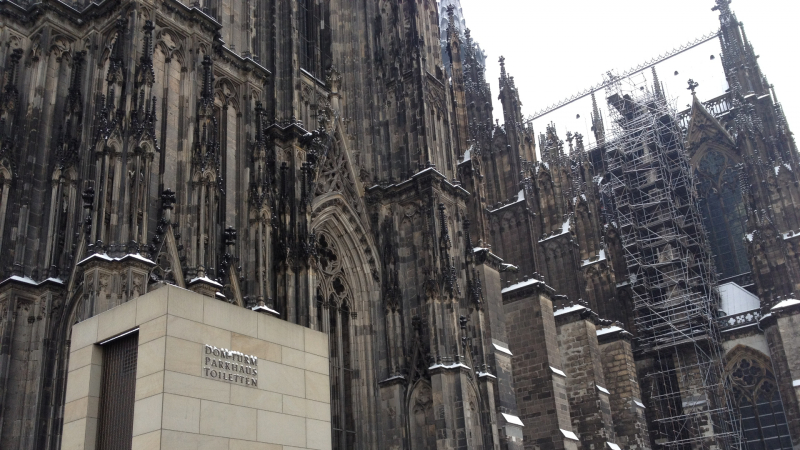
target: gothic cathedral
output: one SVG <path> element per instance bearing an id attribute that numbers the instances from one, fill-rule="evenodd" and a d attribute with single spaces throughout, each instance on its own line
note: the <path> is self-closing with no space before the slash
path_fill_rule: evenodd
<path id="1" fill-rule="evenodd" d="M 332 448 L 337 450 L 800 449 L 800 157 L 780 104 L 728 0 L 715 0 L 720 21 L 721 65 L 730 87 L 721 97 L 695 100 L 687 111 L 672 111 L 658 81 L 629 94 L 611 80 L 592 110 L 593 146 L 578 133 L 559 137 L 554 125 L 536 134 L 522 114 L 519 92 L 501 57 L 499 85 L 485 78 L 486 58 L 466 27 L 458 0 L 74 0 L 0 0 L 0 373 L 0 447 L 4 450 L 59 450 L 64 420 L 72 326 L 168 284 L 328 334 Z M 496 94 L 503 110 L 492 112 Z"/>

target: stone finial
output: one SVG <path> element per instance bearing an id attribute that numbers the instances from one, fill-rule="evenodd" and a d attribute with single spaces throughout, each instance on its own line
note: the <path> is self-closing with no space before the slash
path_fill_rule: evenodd
<path id="1" fill-rule="evenodd" d="M 700 85 L 692 79 L 689 79 L 688 82 L 688 86 L 687 90 L 690 90 L 693 96 L 696 95 L 696 88 Z"/>

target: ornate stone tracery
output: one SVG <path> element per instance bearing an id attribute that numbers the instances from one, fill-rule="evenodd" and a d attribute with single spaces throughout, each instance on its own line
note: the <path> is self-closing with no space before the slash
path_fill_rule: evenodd
<path id="1" fill-rule="evenodd" d="M 733 391 L 733 398 L 741 420 L 743 437 L 749 448 L 777 449 L 793 449 L 783 404 L 769 358 L 758 351 L 739 345 L 726 355 L 726 376 L 730 379 Z"/>

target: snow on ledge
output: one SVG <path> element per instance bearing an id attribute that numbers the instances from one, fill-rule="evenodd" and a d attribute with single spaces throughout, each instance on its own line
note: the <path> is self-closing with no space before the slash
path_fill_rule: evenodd
<path id="1" fill-rule="evenodd" d="M 595 259 L 589 258 L 591 259 L 583 260 L 582 263 L 582 267 L 583 267 L 600 262 L 606 260 L 605 250 L 604 249 L 600 249 L 598 255 Z"/>
<path id="2" fill-rule="evenodd" d="M 780 302 L 774 306 L 770 309 L 772 311 L 785 308 L 791 306 L 795 305 L 800 304 L 800 300 L 794 299 L 787 299 Z"/>
<path id="3" fill-rule="evenodd" d="M 554 316 L 557 316 L 570 313 L 573 312 L 584 309 L 588 309 L 585 306 L 581 305 L 573 305 L 568 307 L 557 310 L 554 312 Z"/>
<path id="4" fill-rule="evenodd" d="M 9 277 L 8 280 L 16 281 L 32 285 L 38 285 L 35 281 L 28 277 L 22 277 L 14 275 L 14 276 Z"/>
<path id="5" fill-rule="evenodd" d="M 122 261 L 129 258 L 134 259 L 151 264 L 155 265 L 155 262 L 138 254 L 128 254 L 120 258 L 113 258 L 108 256 L 107 254 L 97 253 L 90 255 L 76 264 L 80 265 L 92 259 L 100 259 L 111 262 L 118 261 Z"/>
<path id="6" fill-rule="evenodd" d="M 793 387 L 800 387 L 800 380 L 794 380 L 793 383 Z"/>
<path id="7" fill-rule="evenodd" d="M 644 409 L 646 409 L 645 405 L 639 400 L 635 399 L 633 401 L 635 405 Z"/>
<path id="8" fill-rule="evenodd" d="M 77 263 L 77 265 L 80 265 L 92 259 L 102 259 L 108 261 L 114 261 L 114 259 L 105 254 L 102 254 L 97 253 L 90 255 Z"/>
<path id="9" fill-rule="evenodd" d="M 256 305 L 251 308 L 251 310 L 258 312 L 264 312 L 275 315 L 276 316 L 280 316 L 279 312 L 266 306 L 262 306 Z"/>
<path id="10" fill-rule="evenodd" d="M 514 415 L 504 413 L 500 413 L 506 421 L 508 423 L 524 427 L 524 425 L 520 418 Z"/>
<path id="11" fill-rule="evenodd" d="M 595 332 L 599 336 L 616 332 L 621 331 L 626 331 L 622 328 L 617 326 L 611 326 L 611 327 L 600 329 Z"/>
<path id="12" fill-rule="evenodd" d="M 606 394 L 610 395 L 610 392 L 605 388 L 599 385 L 596 385 L 596 388 L 600 391 Z"/>
<path id="13" fill-rule="evenodd" d="M 506 354 L 510 356 L 514 356 L 513 355 L 509 349 L 505 347 L 493 343 L 493 345 L 496 350 Z"/>
<path id="14" fill-rule="evenodd" d="M 551 371 L 555 374 L 560 376 L 566 378 L 566 374 L 563 371 L 553 367 L 554 366 L 549 366 Z"/>
<path id="15" fill-rule="evenodd" d="M 189 285 L 190 285 L 196 282 L 205 282 L 214 286 L 222 287 L 223 286 L 219 283 L 205 276 L 203 277 L 197 277 L 190 280 Z"/>
<path id="16" fill-rule="evenodd" d="M 621 450 L 620 446 L 614 443 L 610 442 L 607 441 L 606 443 L 609 448 L 613 450 Z"/>
<path id="17" fill-rule="evenodd" d="M 576 436 L 574 432 L 565 430 L 564 429 L 560 429 L 561 433 L 563 434 L 565 438 L 579 442 L 579 440 L 577 436 Z"/>
<path id="18" fill-rule="evenodd" d="M 462 363 L 461 363 L 446 365 L 440 363 L 432 365 L 428 369 L 428 370 L 432 370 L 436 369 L 441 368 L 449 370 L 460 368 L 464 368 L 468 370 L 472 370 L 467 366 Z"/>
<path id="19" fill-rule="evenodd" d="M 501 294 L 502 294 L 516 290 L 527 286 L 539 283 L 541 283 L 542 282 L 536 279 L 530 279 L 525 281 L 517 283 L 501 290 Z"/>

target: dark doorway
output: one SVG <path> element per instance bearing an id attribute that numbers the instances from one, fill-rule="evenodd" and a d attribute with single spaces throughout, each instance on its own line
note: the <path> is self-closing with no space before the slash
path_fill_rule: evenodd
<path id="1" fill-rule="evenodd" d="M 138 331 L 102 344 L 103 360 L 103 369 L 100 399 L 98 437 L 98 450 L 130 450 L 132 445 L 133 420 L 138 350 Z"/>

